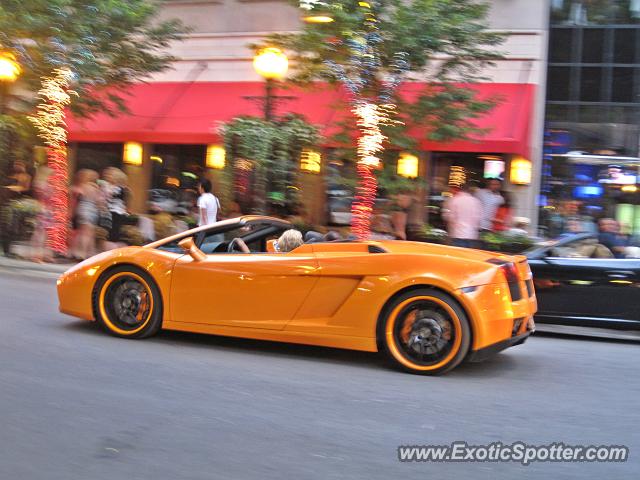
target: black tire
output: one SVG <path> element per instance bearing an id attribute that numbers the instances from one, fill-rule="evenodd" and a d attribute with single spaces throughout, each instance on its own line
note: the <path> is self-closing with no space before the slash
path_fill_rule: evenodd
<path id="1" fill-rule="evenodd" d="M 93 294 L 93 307 L 94 315 L 99 324 L 109 333 L 117 337 L 141 339 L 154 335 L 159 331 L 162 325 L 162 313 L 163 309 L 162 298 L 159 289 L 151 276 L 141 269 L 133 266 L 126 265 L 113 268 L 104 273 L 97 282 Z"/>
<path id="2" fill-rule="evenodd" d="M 383 352 L 394 367 L 413 374 L 436 375 L 448 372 L 463 361 L 469 350 L 471 343 L 471 329 L 465 311 L 453 297 L 439 290 L 432 288 L 421 288 L 403 293 L 388 303 L 383 310 L 378 323 L 377 336 L 379 350 Z"/>

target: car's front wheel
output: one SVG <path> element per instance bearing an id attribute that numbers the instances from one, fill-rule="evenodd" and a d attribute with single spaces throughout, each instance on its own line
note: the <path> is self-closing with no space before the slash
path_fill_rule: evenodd
<path id="1" fill-rule="evenodd" d="M 158 332 L 162 323 L 162 299 L 158 288 L 154 281 L 146 272 L 131 266 L 120 266 L 109 271 L 99 279 L 94 292 L 94 311 L 97 320 L 104 329 L 116 336 L 128 338 L 142 338 L 150 336 Z"/>
<path id="2" fill-rule="evenodd" d="M 391 302 L 385 309 L 379 324 L 378 333 L 378 344 L 395 366 L 411 373 L 430 375 L 440 374 L 451 370 L 464 359 L 470 347 L 471 339 L 471 332 L 468 319 L 462 307 L 449 295 L 439 290 L 428 288 L 405 292 Z"/>

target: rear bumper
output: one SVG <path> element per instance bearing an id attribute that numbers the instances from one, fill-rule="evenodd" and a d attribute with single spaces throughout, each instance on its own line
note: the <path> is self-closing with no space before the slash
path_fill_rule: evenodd
<path id="1" fill-rule="evenodd" d="M 503 350 L 513 346 L 523 344 L 534 331 L 527 331 L 527 332 L 490 345 L 480 349 L 471 351 L 465 359 L 470 362 L 481 362 Z"/>

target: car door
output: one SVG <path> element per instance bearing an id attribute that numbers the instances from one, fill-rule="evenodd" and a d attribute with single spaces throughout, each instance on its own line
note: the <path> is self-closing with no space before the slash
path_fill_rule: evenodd
<path id="1" fill-rule="evenodd" d="M 263 250 L 267 236 L 261 232 L 274 233 L 278 231 L 262 224 L 240 225 L 237 229 L 218 233 L 214 232 L 207 237 L 197 240 L 207 255 L 204 260 L 196 261 L 189 255 L 184 255 L 176 261 L 172 275 L 171 300 L 171 317 L 173 321 L 180 322 L 280 330 L 291 320 L 317 282 L 318 263 L 311 249 L 303 246 L 295 251 L 287 253 L 256 253 Z M 227 253 L 227 248 L 233 238 L 244 238 L 253 253 Z"/>
<path id="2" fill-rule="evenodd" d="M 608 328 L 630 328 L 636 322 L 640 329 L 640 303 L 638 299 L 640 283 L 640 260 L 632 259 L 614 259 L 580 258 L 546 256 L 538 259 L 531 259 L 529 263 L 533 272 L 539 307 L 536 317 L 538 321 L 574 325 Z"/>

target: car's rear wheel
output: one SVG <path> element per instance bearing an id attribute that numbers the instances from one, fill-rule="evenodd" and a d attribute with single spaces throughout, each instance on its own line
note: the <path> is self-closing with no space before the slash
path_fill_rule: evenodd
<path id="1" fill-rule="evenodd" d="M 464 359 L 470 347 L 471 339 L 471 332 L 468 319 L 463 309 L 452 297 L 441 291 L 429 288 L 407 291 L 394 299 L 385 309 L 378 327 L 378 342 L 394 366 L 412 373 L 428 375 L 442 374 L 454 368 Z"/>
<path id="2" fill-rule="evenodd" d="M 94 310 L 96 318 L 102 327 L 110 333 L 116 336 L 128 338 L 143 338 L 156 334 L 161 327 L 162 321 L 162 299 L 158 288 L 154 281 L 146 272 L 131 266 L 121 266 L 109 271 L 99 279 L 94 292 Z"/>

